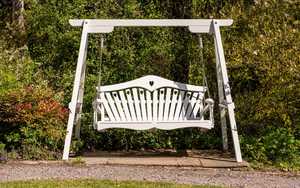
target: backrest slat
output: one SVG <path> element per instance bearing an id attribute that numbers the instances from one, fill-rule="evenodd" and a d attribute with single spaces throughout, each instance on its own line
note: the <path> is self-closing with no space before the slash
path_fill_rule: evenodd
<path id="1" fill-rule="evenodd" d="M 116 109 L 118 112 L 120 116 L 120 118 L 122 121 L 126 121 L 126 119 L 124 111 L 122 106 L 121 103 L 118 93 L 119 92 L 113 92 L 111 93 L 113 98 L 115 102 Z"/>
<path id="2" fill-rule="evenodd" d="M 147 119 L 148 121 L 152 121 L 153 115 L 153 110 L 152 112 L 153 107 L 152 109 L 153 102 L 151 94 L 151 92 L 147 90 L 144 91 L 146 91 L 146 95 L 147 111 Z"/>
<path id="3" fill-rule="evenodd" d="M 106 92 L 105 95 L 107 99 L 107 101 L 115 118 L 116 121 L 120 121 L 121 119 L 115 105 L 116 104 L 114 100 L 111 96 L 111 92 Z"/>
<path id="4" fill-rule="evenodd" d="M 137 121 L 137 119 L 134 107 L 133 102 L 131 91 L 130 89 L 126 89 L 125 91 L 128 104 L 129 107 L 132 120 L 133 121 Z"/>
<path id="5" fill-rule="evenodd" d="M 186 116 L 187 109 L 188 109 L 190 105 L 189 103 L 191 96 L 191 92 L 187 91 L 186 90 L 185 95 L 183 101 L 182 107 L 180 115 L 180 119 L 182 120 L 186 120 L 187 119 Z"/>
<path id="6" fill-rule="evenodd" d="M 138 91 L 140 98 L 140 104 L 141 108 L 142 118 L 143 121 L 147 121 L 147 114 L 146 105 L 145 90 L 141 88 L 140 87 Z"/>
<path id="7" fill-rule="evenodd" d="M 179 91 L 178 95 L 179 95 L 177 100 L 177 104 L 174 117 L 174 120 L 179 120 L 181 119 L 180 116 L 181 111 L 184 97 L 185 95 L 185 91 Z"/>
<path id="8" fill-rule="evenodd" d="M 140 102 L 138 95 L 139 95 L 137 88 L 132 88 L 132 90 L 134 101 L 135 110 L 138 122 L 139 121 L 143 120 L 142 119 L 141 111 Z"/>
<path id="9" fill-rule="evenodd" d="M 179 90 L 175 89 L 172 90 L 171 98 L 172 96 L 171 102 L 169 115 L 168 120 L 172 120 L 176 118 L 174 118 L 177 102 L 177 101 L 179 94 Z"/>
<path id="10" fill-rule="evenodd" d="M 190 99 L 188 108 L 185 116 L 186 116 L 187 119 L 195 119 L 195 117 L 193 113 L 192 112 L 195 106 L 195 104 L 198 98 L 199 94 L 198 92 L 193 92 L 191 96 L 191 99 Z"/>
<path id="11" fill-rule="evenodd" d="M 113 113 L 112 113 L 107 101 L 105 96 L 104 93 L 101 93 L 100 96 L 101 102 L 104 106 L 104 108 L 107 113 L 108 117 L 110 120 L 111 121 L 115 121 L 115 117 L 114 117 Z"/>
<path id="12" fill-rule="evenodd" d="M 193 113 L 193 116 L 197 118 L 198 116 L 199 111 L 202 111 L 203 107 L 202 98 L 203 100 L 203 94 L 201 93 L 200 92 L 197 100 L 195 104 L 195 106 L 192 113 Z"/>
<path id="13" fill-rule="evenodd" d="M 163 117 L 165 102 L 165 89 L 163 88 L 162 87 L 159 91 L 159 100 L 158 105 L 159 107 L 158 120 L 160 120 L 160 121 L 164 119 Z"/>
<path id="14" fill-rule="evenodd" d="M 172 89 L 170 88 L 166 88 L 166 94 L 165 103 L 164 112 L 164 116 L 163 120 L 166 121 L 168 120 L 169 116 L 169 112 L 171 100 L 171 95 Z"/>
<path id="15" fill-rule="evenodd" d="M 153 93 L 153 121 L 157 121 L 158 119 L 157 120 L 158 114 L 158 90 L 155 90 Z"/>
<path id="16" fill-rule="evenodd" d="M 126 92 L 124 90 L 120 90 L 119 93 L 123 109 L 124 109 L 125 115 L 127 121 L 131 121 L 132 120 L 131 117 L 129 107 L 129 105 L 124 93 Z"/>

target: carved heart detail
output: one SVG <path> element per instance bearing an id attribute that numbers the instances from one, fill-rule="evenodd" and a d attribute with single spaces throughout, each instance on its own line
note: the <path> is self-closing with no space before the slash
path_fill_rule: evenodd
<path id="1" fill-rule="evenodd" d="M 153 81 L 149 81 L 150 86 L 153 86 L 154 82 Z"/>

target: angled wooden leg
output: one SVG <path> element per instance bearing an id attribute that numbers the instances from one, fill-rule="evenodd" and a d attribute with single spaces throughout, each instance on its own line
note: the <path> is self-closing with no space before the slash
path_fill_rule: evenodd
<path id="1" fill-rule="evenodd" d="M 236 160 L 238 162 L 242 162 L 242 158 L 241 153 L 237 130 L 235 117 L 234 110 L 234 104 L 232 100 L 230 87 L 229 83 L 228 76 L 223 48 L 220 31 L 219 29 L 219 25 L 217 20 L 213 20 L 212 22 L 212 26 L 214 35 L 215 47 L 217 62 L 218 66 L 220 66 L 220 71 L 223 84 L 223 90 L 225 95 L 226 103 L 225 105 L 227 106 L 231 129 L 233 141 Z"/>
<path id="2" fill-rule="evenodd" d="M 216 59 L 216 66 L 217 76 L 218 92 L 219 102 L 220 116 L 221 126 L 222 138 L 223 150 L 226 151 L 228 150 L 228 139 L 227 130 L 226 113 L 226 109 L 221 105 L 225 103 L 225 101 L 224 96 L 222 75 L 220 66 L 217 58 Z M 216 52 L 216 58 L 217 56 L 217 54 Z"/>
<path id="3" fill-rule="evenodd" d="M 82 109 L 83 103 L 84 88 L 85 76 L 85 66 L 84 69 L 82 72 L 81 78 L 79 92 L 78 101 L 77 105 L 78 103 L 77 109 L 78 113 L 76 114 L 75 127 L 75 137 L 76 139 L 80 139 L 81 120 Z"/>
<path id="4" fill-rule="evenodd" d="M 77 65 L 75 77 L 74 82 L 72 97 L 69 107 L 70 113 L 69 111 L 69 116 L 66 135 L 65 140 L 63 155 L 63 160 L 68 160 L 72 136 L 73 128 L 75 122 L 76 116 L 76 109 L 78 106 L 78 100 L 80 89 L 80 84 L 82 79 L 83 81 L 85 76 L 84 74 L 86 56 L 88 43 L 88 34 L 86 25 L 83 25 L 82 35 L 81 36 L 81 40 Z"/>

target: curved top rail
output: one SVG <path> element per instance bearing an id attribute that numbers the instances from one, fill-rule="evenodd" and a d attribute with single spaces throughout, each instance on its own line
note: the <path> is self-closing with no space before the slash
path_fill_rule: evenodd
<path id="1" fill-rule="evenodd" d="M 204 92 L 208 89 L 207 88 L 203 86 L 198 86 L 181 83 L 172 81 L 158 76 L 152 75 L 147 75 L 149 76 L 144 76 L 140 78 L 126 82 L 121 83 L 117 84 L 103 86 L 97 87 L 97 91 L 99 92 L 114 91 L 121 90 L 138 87 L 144 88 L 152 92 L 153 91 L 160 88 L 165 87 L 175 88 L 175 89 L 192 91 L 199 92 Z"/>

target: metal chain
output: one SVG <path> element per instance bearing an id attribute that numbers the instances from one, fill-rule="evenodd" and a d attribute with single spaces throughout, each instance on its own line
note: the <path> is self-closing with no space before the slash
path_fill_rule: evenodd
<path id="1" fill-rule="evenodd" d="M 99 52 L 100 52 L 99 62 L 99 66 L 98 79 L 98 85 L 97 85 L 100 89 L 101 83 L 101 71 L 103 55 L 104 42 L 104 38 L 103 34 L 100 34 L 100 48 Z"/>
<path id="2" fill-rule="evenodd" d="M 202 69 L 203 77 L 202 82 L 203 80 L 203 85 L 207 87 L 207 91 L 209 99 L 211 97 L 210 94 L 209 88 L 206 75 L 206 69 L 204 61 L 203 48 L 203 40 L 201 34 L 197 35 L 199 36 L 199 40 L 200 56 L 200 62 L 202 65 Z"/>

